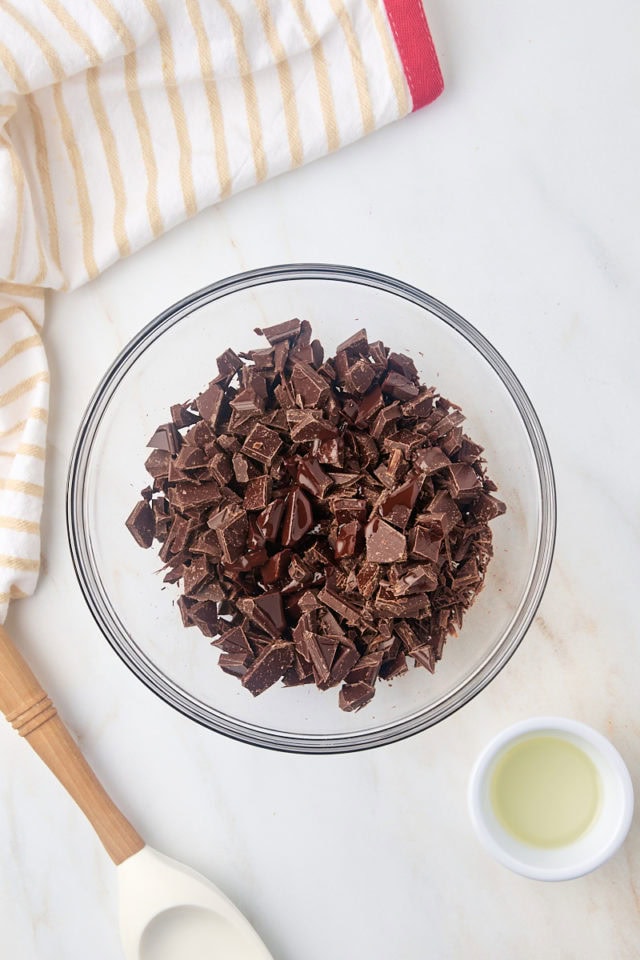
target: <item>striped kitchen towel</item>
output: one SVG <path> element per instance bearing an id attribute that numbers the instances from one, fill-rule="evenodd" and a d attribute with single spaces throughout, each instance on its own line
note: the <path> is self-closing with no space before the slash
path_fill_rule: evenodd
<path id="1" fill-rule="evenodd" d="M 0 0 L 0 437 L 0 623 L 5 617 L 9 600 L 34 592 L 40 559 L 39 521 L 42 505 L 49 374 L 41 337 L 45 289 L 66 290 L 82 283 L 184 219 L 242 189 L 328 153 L 430 102 L 442 91 L 442 80 L 421 0 Z"/>

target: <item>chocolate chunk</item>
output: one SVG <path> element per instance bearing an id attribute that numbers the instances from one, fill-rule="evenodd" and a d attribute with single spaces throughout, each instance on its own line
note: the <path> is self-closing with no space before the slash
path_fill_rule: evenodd
<path id="1" fill-rule="evenodd" d="M 344 461 L 344 447 L 342 438 L 338 437 L 331 437 L 327 439 L 322 439 L 318 445 L 317 454 L 318 461 L 323 464 L 338 468 L 342 468 Z M 332 483 L 336 479 L 332 476 Z"/>
<path id="2" fill-rule="evenodd" d="M 167 478 L 169 467 L 171 459 L 170 453 L 166 450 L 154 449 L 145 462 L 145 468 L 150 475 L 155 479 Z"/>
<path id="3" fill-rule="evenodd" d="M 446 491 L 440 490 L 435 495 L 431 501 L 427 509 L 428 514 L 433 518 L 439 520 L 442 527 L 443 534 L 446 535 L 461 521 L 461 513 L 454 502 Z"/>
<path id="4" fill-rule="evenodd" d="M 372 688 L 377 680 L 383 656 L 383 652 L 374 652 L 366 655 L 360 658 L 346 677 L 346 684 L 364 683 Z"/>
<path id="5" fill-rule="evenodd" d="M 242 449 L 244 453 L 263 464 L 270 465 L 274 457 L 282 446 L 282 443 L 277 433 L 258 423 L 257 422 L 247 437 L 243 445 Z"/>
<path id="6" fill-rule="evenodd" d="M 362 530 L 361 525 L 354 520 L 339 526 L 337 531 L 334 552 L 336 559 L 354 556 L 356 553 Z"/>
<path id="7" fill-rule="evenodd" d="M 213 455 L 208 464 L 208 471 L 212 478 L 218 482 L 221 486 L 225 486 L 231 481 L 234 476 L 234 471 L 228 456 L 225 453 L 219 452 Z"/>
<path id="8" fill-rule="evenodd" d="M 254 697 L 264 692 L 281 678 L 293 662 L 293 645 L 288 642 L 276 642 L 265 648 L 260 654 L 242 677 L 242 685 L 252 693 Z"/>
<path id="9" fill-rule="evenodd" d="M 294 367 L 291 380 L 297 401 L 301 407 L 319 408 L 326 401 L 329 395 L 329 388 L 325 380 L 309 365 L 305 363 L 297 362 Z"/>
<path id="10" fill-rule="evenodd" d="M 505 513 L 506 507 L 504 503 L 496 498 L 486 494 L 481 493 L 477 499 L 474 506 L 475 517 L 479 522 L 486 523 Z"/>
<path id="11" fill-rule="evenodd" d="M 407 567 L 402 574 L 392 581 L 391 589 L 394 596 L 404 596 L 412 594 L 419 594 L 432 591 L 436 589 L 438 585 L 438 575 L 435 566 L 421 564 Z"/>
<path id="12" fill-rule="evenodd" d="M 423 645 L 416 648 L 410 652 L 410 656 L 414 658 L 416 664 L 425 667 L 430 673 L 434 673 L 435 669 L 435 652 L 432 646 L 428 645 Z"/>
<path id="13" fill-rule="evenodd" d="M 397 372 L 407 379 L 413 382 L 417 382 L 418 378 L 418 372 L 413 360 L 407 356 L 400 353 L 390 352 L 387 359 L 389 369 Z"/>
<path id="14" fill-rule="evenodd" d="M 250 480 L 247 483 L 244 495 L 244 508 L 249 511 L 263 511 L 267 506 L 271 496 L 272 482 L 270 478 L 266 476 L 261 476 Z"/>
<path id="15" fill-rule="evenodd" d="M 194 593 L 198 588 L 202 586 L 209 575 L 209 567 L 205 556 L 196 556 L 191 561 L 189 565 L 185 567 L 183 579 L 185 594 L 189 595 Z"/>
<path id="16" fill-rule="evenodd" d="M 420 524 L 415 526 L 411 531 L 409 543 L 409 553 L 412 558 L 429 560 L 435 562 L 438 560 L 443 539 L 443 533 L 440 524 L 428 526 Z"/>
<path id="17" fill-rule="evenodd" d="M 388 680 L 401 676 L 408 672 L 406 657 L 405 653 L 399 652 L 396 656 L 382 663 L 379 674 L 380 678 Z"/>
<path id="18" fill-rule="evenodd" d="M 272 585 L 284 580 L 288 575 L 288 569 L 292 554 L 291 550 L 285 549 L 271 556 L 267 563 L 261 568 L 261 579 L 263 584 L 268 585 Z"/>
<path id="19" fill-rule="evenodd" d="M 260 416 L 264 411 L 265 401 L 251 386 L 238 392 L 234 398 L 229 402 L 235 414 L 246 418 Z"/>
<path id="20" fill-rule="evenodd" d="M 424 435 L 407 429 L 402 429 L 386 437 L 383 444 L 384 448 L 389 451 L 396 449 L 402 452 L 407 460 L 414 449 L 421 446 L 426 442 Z"/>
<path id="21" fill-rule="evenodd" d="M 208 461 L 207 456 L 204 450 L 197 446 L 189 444 L 183 444 L 176 458 L 173 462 L 174 466 L 182 471 L 187 471 L 199 469 L 207 466 Z"/>
<path id="22" fill-rule="evenodd" d="M 181 445 L 182 439 L 173 422 L 162 425 L 158 427 L 147 444 L 148 447 L 152 447 L 159 450 L 168 452 L 171 456 L 175 456 L 178 452 Z"/>
<path id="23" fill-rule="evenodd" d="M 244 654 L 240 653 L 226 654 L 224 653 L 219 656 L 218 664 L 223 671 L 233 676 L 244 677 L 248 671 L 247 658 Z"/>
<path id="24" fill-rule="evenodd" d="M 342 352 L 352 355 L 358 355 L 367 356 L 369 348 L 366 329 L 362 328 L 340 344 L 336 349 L 337 356 Z"/>
<path id="25" fill-rule="evenodd" d="M 328 490 L 332 485 L 333 481 L 324 471 L 315 457 L 308 457 L 299 462 L 297 473 L 297 481 L 299 486 L 317 498 L 324 498 Z"/>
<path id="26" fill-rule="evenodd" d="M 279 530 L 285 507 L 285 501 L 282 499 L 276 499 L 265 508 L 259 515 L 256 521 L 258 529 L 267 541 L 275 541 L 278 535 Z"/>
<path id="27" fill-rule="evenodd" d="M 429 416 L 433 408 L 435 390 L 431 387 L 429 388 L 421 387 L 417 396 L 404 403 L 402 408 L 404 416 L 412 418 L 425 418 Z"/>
<path id="28" fill-rule="evenodd" d="M 248 484 L 251 479 L 255 478 L 257 470 L 254 464 L 249 461 L 241 452 L 235 452 L 232 457 L 232 463 L 233 473 L 238 484 Z M 226 482 L 230 481 L 231 477 L 229 477 Z"/>
<path id="29" fill-rule="evenodd" d="M 185 511 L 191 508 L 208 505 L 220 501 L 220 486 L 213 481 L 202 483 L 187 481 L 180 481 L 168 490 L 168 499 L 170 504 L 179 510 Z"/>
<path id="30" fill-rule="evenodd" d="M 243 366 L 242 361 L 232 349 L 227 349 L 217 358 L 216 362 L 218 367 L 219 373 L 222 377 L 231 377 Z"/>
<path id="31" fill-rule="evenodd" d="M 308 442 L 314 440 L 322 440 L 333 439 L 336 433 L 335 429 L 317 411 L 310 410 L 306 411 L 295 411 L 296 417 L 290 417 L 291 429 L 291 440 L 297 443 Z"/>
<path id="32" fill-rule="evenodd" d="M 386 495 L 379 507 L 380 514 L 384 519 L 403 530 L 406 528 L 414 506 L 422 487 L 423 479 L 419 476 L 412 476 L 403 484 L 397 487 Z"/>
<path id="33" fill-rule="evenodd" d="M 172 405 L 170 409 L 171 415 L 173 422 L 178 429 L 189 427 L 199 421 L 199 416 L 190 409 L 191 405 L 191 400 L 185 403 Z"/>
<path id="34" fill-rule="evenodd" d="M 346 523 L 352 520 L 356 520 L 360 523 L 365 523 L 367 516 L 367 506 L 366 502 L 360 499 L 340 497 L 332 497 L 330 500 L 330 506 L 338 523 Z"/>
<path id="35" fill-rule="evenodd" d="M 356 624 L 360 622 L 362 613 L 362 609 L 352 598 L 348 598 L 343 594 L 341 595 L 334 583 L 328 581 L 324 588 L 318 593 L 318 599 L 329 607 L 349 623 Z"/>
<path id="36" fill-rule="evenodd" d="M 372 436 L 379 441 L 389 430 L 391 424 L 402 417 L 402 408 L 398 402 L 389 405 L 380 410 L 374 422 L 372 429 Z"/>
<path id="37" fill-rule="evenodd" d="M 339 645 L 338 639 L 330 637 L 321 636 L 308 631 L 305 636 L 307 656 L 312 665 L 314 674 L 318 683 L 324 683 L 329 679 L 335 655 Z"/>
<path id="38" fill-rule="evenodd" d="M 349 712 L 354 712 L 359 710 L 368 704 L 374 696 L 375 688 L 362 682 L 344 685 L 341 689 L 339 695 L 339 705 L 342 710 Z"/>
<path id="39" fill-rule="evenodd" d="M 196 398 L 196 406 L 203 420 L 208 421 L 215 426 L 220 414 L 224 397 L 224 393 L 220 386 L 212 383 L 205 391 Z"/>
<path id="40" fill-rule="evenodd" d="M 210 518 L 207 525 L 216 532 L 222 552 L 223 560 L 228 563 L 232 563 L 237 560 L 245 549 L 248 531 L 248 522 L 246 512 L 234 506 L 227 506 Z"/>
<path id="41" fill-rule="evenodd" d="M 126 526 L 138 545 L 146 549 L 152 545 L 155 534 L 155 519 L 153 511 L 146 501 L 144 499 L 136 505 L 126 521 Z"/>
<path id="42" fill-rule="evenodd" d="M 297 486 L 288 495 L 286 501 L 286 507 L 281 536 L 282 546 L 290 546 L 300 541 L 313 525 L 313 513 L 310 502 L 304 493 Z"/>
<path id="43" fill-rule="evenodd" d="M 481 491 L 482 487 L 481 477 L 476 472 L 471 465 L 464 463 L 453 463 L 449 468 L 451 479 L 450 491 L 454 499 L 465 500 L 474 496 Z"/>
<path id="44" fill-rule="evenodd" d="M 301 328 L 301 323 L 299 319 L 293 319 L 288 321 L 260 329 L 255 330 L 257 333 L 265 336 L 272 346 L 286 340 L 290 341 L 296 338 L 300 332 Z"/>
<path id="45" fill-rule="evenodd" d="M 252 657 L 252 649 L 244 629 L 239 625 L 226 630 L 213 644 L 227 653 L 236 654 L 242 654 L 246 657 Z"/>
<path id="46" fill-rule="evenodd" d="M 362 396 L 369 390 L 375 378 L 376 374 L 375 368 L 364 359 L 359 359 L 354 365 L 350 367 L 344 379 L 345 388 L 351 393 Z"/>
<path id="47" fill-rule="evenodd" d="M 380 572 L 380 566 L 376 563 L 367 562 L 362 564 L 357 574 L 357 582 L 360 593 L 363 598 L 368 599 L 375 593 L 379 582 Z"/>
<path id="48" fill-rule="evenodd" d="M 381 386 L 382 391 L 398 400 L 404 401 L 412 399 L 418 396 L 419 390 L 413 383 L 401 374 L 391 371 L 387 375 Z"/>
<path id="49" fill-rule="evenodd" d="M 451 461 L 438 446 L 434 446 L 425 449 L 421 449 L 416 451 L 413 457 L 414 466 L 420 471 L 429 476 L 451 465 Z"/>
<path id="50" fill-rule="evenodd" d="M 384 408 L 384 401 L 380 386 L 376 385 L 364 396 L 360 402 L 356 422 L 359 425 L 363 425 L 370 420 Z"/>
<path id="51" fill-rule="evenodd" d="M 404 535 L 379 517 L 374 517 L 365 528 L 367 562 L 378 563 L 391 563 L 404 561 L 406 557 L 406 539 Z"/>
<path id="52" fill-rule="evenodd" d="M 235 602 L 239 609 L 253 622 L 270 636 L 276 638 L 280 637 L 286 626 L 281 594 L 277 592 L 261 594 L 253 598 L 239 599 Z"/>

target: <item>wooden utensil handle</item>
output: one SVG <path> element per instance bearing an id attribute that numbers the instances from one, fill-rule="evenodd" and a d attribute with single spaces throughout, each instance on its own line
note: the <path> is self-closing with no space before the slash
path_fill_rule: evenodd
<path id="1" fill-rule="evenodd" d="M 119 864 L 143 848 L 144 842 L 105 791 L 87 762 L 28 665 L 12 642 L 4 629 L 0 626 L 0 708 L 14 728 L 25 738 L 58 779 L 87 817 L 114 863 Z"/>

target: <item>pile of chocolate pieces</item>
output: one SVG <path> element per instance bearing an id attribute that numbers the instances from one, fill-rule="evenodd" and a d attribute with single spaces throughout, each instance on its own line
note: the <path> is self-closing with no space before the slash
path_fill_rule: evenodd
<path id="1" fill-rule="evenodd" d="M 358 331 L 338 347 L 335 357 L 327 359 L 308 322 L 295 319 L 256 332 L 267 337 L 269 346 L 238 354 L 229 348 L 217 359 L 218 374 L 196 400 L 171 406 L 171 421 L 158 427 L 148 445 L 154 449 L 144 465 L 153 479 L 126 524 L 142 548 L 159 541 L 166 582 L 182 584 L 178 605 L 185 626 L 195 625 L 221 650 L 219 665 L 256 696 L 281 679 L 286 687 L 311 683 L 323 690 L 340 685 L 339 704 L 343 710 L 358 710 L 373 698 L 377 679 L 389 680 L 408 671 L 408 661 L 433 672 L 449 634 L 455 634 L 482 585 L 493 547 L 489 522 L 506 511 L 485 471 L 481 448 L 463 433 L 461 408 L 421 384 L 413 360 Z"/>

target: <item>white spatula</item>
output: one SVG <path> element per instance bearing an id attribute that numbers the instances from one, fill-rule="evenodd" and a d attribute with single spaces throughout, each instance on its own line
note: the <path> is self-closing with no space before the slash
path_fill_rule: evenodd
<path id="1" fill-rule="evenodd" d="M 14 728 L 26 739 L 59 780 L 87 817 L 118 870 L 120 927 L 126 960 L 274 960 L 242 913 L 210 882 L 186 866 L 168 858 L 148 846 L 109 797 L 78 748 L 35 676 L 4 630 L 0 627 L 0 708 Z"/>

